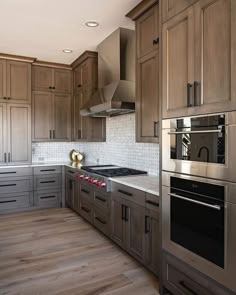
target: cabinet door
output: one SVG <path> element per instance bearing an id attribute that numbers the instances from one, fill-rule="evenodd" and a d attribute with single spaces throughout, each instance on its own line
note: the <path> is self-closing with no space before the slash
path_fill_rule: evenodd
<path id="1" fill-rule="evenodd" d="M 235 83 L 236 79 L 236 35 L 235 31 L 236 23 L 236 5 L 234 0 L 200 0 L 195 5 L 195 26 L 196 54 L 195 58 L 196 75 L 195 79 L 197 83 L 196 87 L 197 105 L 201 106 L 199 109 L 199 113 L 228 111 L 236 109 L 236 87 Z"/>
<path id="2" fill-rule="evenodd" d="M 11 102 L 20 103 L 31 103 L 31 64 L 22 62 L 12 61 L 7 61 L 7 96 L 10 100 Z"/>
<path id="3" fill-rule="evenodd" d="M 158 275 L 160 271 L 161 267 L 160 254 L 160 247 L 161 237 L 159 234 L 160 230 L 159 229 L 159 221 L 158 216 L 159 216 L 157 212 L 152 212 L 150 215 L 150 212 L 146 212 L 145 219 L 145 263 L 154 273 Z"/>
<path id="4" fill-rule="evenodd" d="M 78 93 L 74 95 L 73 108 L 73 139 L 76 140 L 80 140 L 82 136 L 82 118 L 80 114 L 81 105 L 82 101 L 82 91 L 79 91 Z"/>
<path id="5" fill-rule="evenodd" d="M 159 81 L 159 71 L 158 52 L 157 50 L 142 58 L 137 61 L 137 86 L 136 109 L 136 127 L 137 141 L 142 142 L 158 142 L 158 129 L 159 113 L 158 109 L 159 105 L 158 101 L 160 96 L 158 95 L 159 89 L 158 85 Z"/>
<path id="6" fill-rule="evenodd" d="M 138 260 L 143 262 L 145 257 L 145 208 L 141 206 L 132 203 L 128 206 L 130 207 L 126 206 L 125 231 L 126 238 L 125 241 L 126 247 L 128 252 Z"/>
<path id="7" fill-rule="evenodd" d="M 0 165 L 6 165 L 7 163 L 7 141 L 6 124 L 6 104 L 2 103 L 0 103 Z"/>
<path id="8" fill-rule="evenodd" d="M 76 67 L 76 68 L 73 73 L 74 79 L 74 93 L 77 93 L 80 89 L 82 86 L 82 79 L 81 66 L 80 66 Z"/>
<path id="9" fill-rule="evenodd" d="M 191 91 L 194 79 L 194 28 L 193 7 L 190 7 L 163 25 L 163 103 L 163 117 L 183 116 L 188 114 L 188 107 L 194 103 L 187 98 L 192 98 Z"/>
<path id="10" fill-rule="evenodd" d="M 66 193 L 65 194 L 65 198 L 66 206 L 72 208 L 74 207 L 74 203 L 75 189 L 75 180 L 70 177 L 66 175 L 65 184 L 65 189 Z"/>
<path id="11" fill-rule="evenodd" d="M 27 105 L 7 104 L 7 123 L 8 145 L 8 161 L 12 164 L 24 164 L 31 163 L 31 106 Z"/>
<path id="12" fill-rule="evenodd" d="M 34 91 L 33 94 L 32 116 L 32 140 L 35 141 L 48 141 L 51 139 L 52 135 L 51 119 L 52 113 L 52 96 L 50 92 Z"/>
<path id="13" fill-rule="evenodd" d="M 112 238 L 114 242 L 115 242 L 120 246 L 124 247 L 125 232 L 124 229 L 124 219 L 123 221 L 124 215 L 124 210 L 125 208 L 123 204 L 115 199 L 112 199 Z"/>
<path id="14" fill-rule="evenodd" d="M 7 95 L 6 94 L 6 61 L 4 60 L 0 60 L 0 101 L 4 101 L 4 99 Z"/>
<path id="15" fill-rule="evenodd" d="M 96 142 L 102 142 L 106 140 L 106 122 L 105 118 L 90 118 L 89 123 L 89 141 Z"/>
<path id="16" fill-rule="evenodd" d="M 136 25 L 137 47 L 137 57 L 140 58 L 156 49 L 158 45 L 159 41 L 158 36 L 159 38 L 159 5 L 156 5 L 148 11 L 136 21 Z"/>
<path id="17" fill-rule="evenodd" d="M 33 72 L 32 76 L 33 90 L 48 91 L 52 89 L 53 83 L 52 79 L 53 77 L 52 73 L 52 69 L 48 67 L 34 66 L 33 67 L 32 72 Z"/>
<path id="18" fill-rule="evenodd" d="M 90 75 L 89 69 L 90 71 L 89 65 L 89 61 L 84 61 L 86 62 L 82 63 L 80 67 L 81 67 L 81 81 L 82 87 L 87 86 L 89 84 L 90 80 L 90 78 L 89 80 L 90 76 L 89 73 Z"/>
<path id="19" fill-rule="evenodd" d="M 199 0 L 163 0 L 162 5 L 162 21 L 164 22 L 175 16 L 185 9 L 190 6 L 195 2 Z"/>
<path id="20" fill-rule="evenodd" d="M 76 212 L 79 213 L 80 203 L 80 183 L 77 179 L 77 181 L 75 181 L 75 185 L 74 198 L 74 205 L 73 207 Z"/>
<path id="21" fill-rule="evenodd" d="M 67 94 L 56 93 L 52 94 L 52 118 L 53 136 L 52 136 L 54 141 L 58 140 L 59 141 L 70 141 L 71 139 L 71 95 Z"/>
<path id="22" fill-rule="evenodd" d="M 53 69 L 53 90 L 54 92 L 67 93 L 71 93 L 72 87 L 72 74 L 70 70 L 57 69 Z"/>

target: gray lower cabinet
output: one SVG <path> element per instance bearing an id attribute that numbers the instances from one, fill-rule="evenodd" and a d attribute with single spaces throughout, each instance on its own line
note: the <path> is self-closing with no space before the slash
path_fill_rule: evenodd
<path id="1" fill-rule="evenodd" d="M 82 216 L 93 225 L 94 221 L 93 217 L 94 211 L 93 204 L 87 200 L 88 199 L 81 195 L 80 196 L 80 205 L 79 212 L 81 216 Z"/>
<path id="2" fill-rule="evenodd" d="M 33 192 L 22 192 L 18 193 L 7 193 L 3 195 L 0 195 L 0 214 L 16 212 L 17 211 L 23 211 L 33 206 Z"/>
<path id="3" fill-rule="evenodd" d="M 75 187 L 75 185 L 76 181 L 74 177 L 66 174 L 65 179 L 65 187 L 66 191 L 65 198 L 65 203 L 66 207 L 72 208 L 73 210 L 74 205 Z"/>
<path id="4" fill-rule="evenodd" d="M 34 194 L 34 204 L 36 207 L 45 208 L 53 208 L 62 207 L 60 206 L 61 200 L 61 189 L 57 190 L 53 189 L 55 190 L 47 190 L 35 191 Z"/>

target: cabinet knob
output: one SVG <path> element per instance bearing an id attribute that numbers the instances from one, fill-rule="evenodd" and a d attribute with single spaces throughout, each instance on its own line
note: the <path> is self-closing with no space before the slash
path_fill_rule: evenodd
<path id="1" fill-rule="evenodd" d="M 49 89 L 52 89 L 51 85 L 50 87 L 49 85 Z"/>
<path id="2" fill-rule="evenodd" d="M 52 87 L 52 89 L 57 89 L 54 87 L 56 86 Z"/>
<path id="3" fill-rule="evenodd" d="M 83 86 L 80 84 L 77 85 L 78 89 L 79 88 Z"/>

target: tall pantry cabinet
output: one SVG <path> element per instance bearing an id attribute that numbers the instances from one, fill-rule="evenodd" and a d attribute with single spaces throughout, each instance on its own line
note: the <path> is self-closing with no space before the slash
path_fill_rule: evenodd
<path id="1" fill-rule="evenodd" d="M 26 164 L 31 162 L 31 63 L 34 60 L 24 61 L 12 60 L 0 58 L 0 137 L 1 138 L 0 145 L 0 165 Z"/>

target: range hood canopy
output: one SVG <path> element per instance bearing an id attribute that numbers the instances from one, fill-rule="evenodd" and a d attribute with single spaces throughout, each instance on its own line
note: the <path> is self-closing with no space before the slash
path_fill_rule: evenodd
<path id="1" fill-rule="evenodd" d="M 126 29 L 119 28 L 103 41 L 98 47 L 98 91 L 93 95 L 91 100 L 86 104 L 83 107 L 79 113 L 83 116 L 100 117 L 115 116 L 130 113 L 135 111 L 135 31 Z"/>

